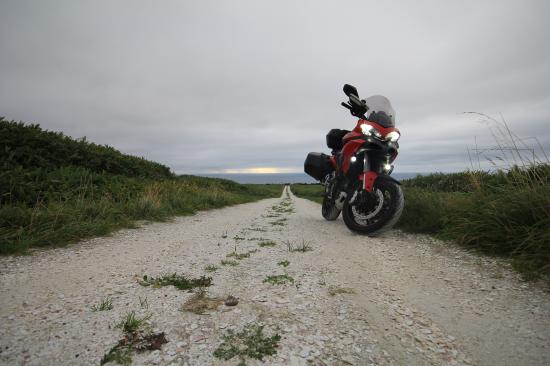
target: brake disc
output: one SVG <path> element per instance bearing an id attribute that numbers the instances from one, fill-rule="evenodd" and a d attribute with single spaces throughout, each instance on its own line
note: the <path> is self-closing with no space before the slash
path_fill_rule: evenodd
<path id="1" fill-rule="evenodd" d="M 362 197 L 357 197 L 357 191 L 354 195 L 355 198 L 354 203 L 355 203 L 352 207 L 352 211 L 355 218 L 362 221 L 367 221 L 371 219 L 377 215 L 382 210 L 384 203 L 384 196 L 381 190 L 378 189 L 372 194 L 373 198 L 376 197 L 376 203 L 374 207 L 371 211 L 368 210 L 370 205 L 370 198 L 366 198 L 367 202 L 363 202 L 366 200 Z M 357 208 L 358 204 L 366 204 L 366 209 L 362 210 L 361 207 L 359 209 Z"/>

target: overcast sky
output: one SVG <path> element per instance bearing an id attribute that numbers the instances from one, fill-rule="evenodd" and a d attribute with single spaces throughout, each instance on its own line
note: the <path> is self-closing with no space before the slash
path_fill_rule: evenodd
<path id="1" fill-rule="evenodd" d="M 470 167 L 466 148 L 494 146 L 489 127 L 479 122 L 480 118 L 463 112 L 474 111 L 505 119 L 521 138 L 537 137 L 548 153 L 550 149 L 550 1 L 260 1 L 182 1 L 45 1 L 1 0 L 0 5 L 0 116 L 39 124 L 45 128 L 103 144 L 168 165 L 177 173 L 198 173 L 264 171 L 301 171 L 308 151 L 326 151 L 325 134 L 331 128 L 352 128 L 357 121 L 338 104 L 346 99 L 341 90 L 344 83 L 355 84 L 363 98 L 376 93 L 387 96 L 393 103 L 402 137 L 396 172 L 454 171 Z"/>

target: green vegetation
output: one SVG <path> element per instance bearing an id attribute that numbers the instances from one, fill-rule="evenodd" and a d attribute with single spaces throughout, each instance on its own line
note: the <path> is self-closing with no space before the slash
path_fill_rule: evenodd
<path id="1" fill-rule="evenodd" d="M 149 307 L 148 301 L 147 297 L 143 298 L 139 297 L 140 308 L 141 307 L 143 309 L 148 309 Z"/>
<path id="2" fill-rule="evenodd" d="M 237 261 L 233 260 L 227 260 L 223 259 L 225 260 L 221 260 L 220 264 L 226 266 L 237 266 L 239 263 Z"/>
<path id="3" fill-rule="evenodd" d="M 98 305 L 93 305 L 91 308 L 91 310 L 95 312 L 100 311 L 105 311 L 112 310 L 113 308 L 112 301 L 113 300 L 108 297 L 107 297 L 101 301 Z"/>
<path id="4" fill-rule="evenodd" d="M 115 325 L 115 328 L 119 328 L 123 330 L 123 332 L 127 333 L 131 333 L 135 332 L 141 328 L 145 323 L 148 320 L 153 316 L 151 314 L 146 316 L 142 318 L 137 317 L 135 311 L 130 311 L 132 312 L 127 313 L 121 321 Z"/>
<path id="5" fill-rule="evenodd" d="M 205 267 L 205 271 L 210 272 L 214 272 L 218 270 L 218 267 L 214 265 L 208 265 Z"/>
<path id="6" fill-rule="evenodd" d="M 84 238 L 107 234 L 122 227 L 134 227 L 136 220 L 165 220 L 175 215 L 188 215 L 200 210 L 215 208 L 271 197 L 279 197 L 283 188 L 279 185 L 242 185 L 228 180 L 190 176 L 175 176 L 166 166 L 122 153 L 110 147 L 90 143 L 83 139 L 76 140 L 59 133 L 42 130 L 39 126 L 7 121 L 0 117 L 0 248 L 0 254 L 24 253 L 31 247 L 61 246 Z"/>
<path id="7" fill-rule="evenodd" d="M 104 355 L 100 362 L 100 366 L 110 362 L 114 362 L 118 364 L 125 365 L 130 365 L 132 361 L 132 349 L 129 347 L 122 347 L 117 344 L 117 345 L 109 350 L 109 352 Z"/>
<path id="8" fill-rule="evenodd" d="M 143 276 L 143 280 L 139 283 L 144 286 L 152 286 L 158 288 L 171 285 L 175 287 L 180 290 L 191 290 L 198 287 L 207 287 L 212 285 L 212 278 L 210 277 L 201 276 L 200 278 L 188 278 L 183 275 L 179 275 L 175 273 L 171 274 L 165 274 L 160 277 L 156 278 L 145 275 Z"/>
<path id="9" fill-rule="evenodd" d="M 276 245 L 276 243 L 272 240 L 265 240 L 258 243 L 258 246 L 263 247 L 272 247 Z"/>
<path id="10" fill-rule="evenodd" d="M 306 239 L 302 239 L 299 243 L 295 243 L 295 244 L 289 241 L 284 242 L 287 246 L 289 252 L 303 252 L 312 251 L 313 249 L 310 242 L 305 240 Z"/>
<path id="11" fill-rule="evenodd" d="M 277 334 L 270 336 L 263 335 L 263 327 L 256 325 L 250 325 L 240 332 L 235 334 L 231 329 L 223 337 L 223 343 L 213 352 L 215 357 L 226 361 L 236 357 L 240 358 L 239 366 L 245 365 L 246 357 L 262 361 L 264 356 L 276 355 L 277 351 L 278 343 L 281 339 L 281 335 Z"/>
<path id="12" fill-rule="evenodd" d="M 238 260 L 241 260 L 247 258 L 251 257 L 249 252 L 240 253 L 234 252 L 232 252 L 228 254 L 227 253 L 226 257 L 232 257 Z"/>
<path id="13" fill-rule="evenodd" d="M 273 285 L 276 285 L 290 283 L 294 283 L 294 279 L 290 276 L 286 274 L 281 274 L 283 275 L 271 275 L 266 277 L 263 281 L 265 283 L 269 283 Z"/>
<path id="14" fill-rule="evenodd" d="M 123 338 L 103 356 L 100 362 L 101 366 L 111 361 L 124 365 L 128 365 L 132 363 L 132 351 L 159 350 L 163 344 L 168 342 L 164 332 L 156 333 L 152 333 L 149 326 L 145 327 L 146 323 L 153 315 L 150 314 L 142 318 L 136 317 L 135 310 L 126 314 L 122 320 L 114 326 L 123 330 L 124 334 Z"/>
<path id="15" fill-rule="evenodd" d="M 288 267 L 290 263 L 288 260 L 284 260 L 279 262 L 278 261 L 277 265 L 285 267 Z"/>

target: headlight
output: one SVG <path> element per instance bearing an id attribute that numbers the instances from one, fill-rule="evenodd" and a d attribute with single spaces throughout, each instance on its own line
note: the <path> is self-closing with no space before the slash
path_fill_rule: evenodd
<path id="1" fill-rule="evenodd" d="M 381 135 L 381 134 L 377 129 L 372 126 L 368 124 L 362 124 L 360 125 L 362 133 L 366 135 L 372 135 L 379 138 L 383 137 Z"/>
<path id="2" fill-rule="evenodd" d="M 390 141 L 392 142 L 396 142 L 400 138 L 400 134 L 396 131 L 391 131 L 393 132 L 389 132 L 385 137 L 385 139 Z"/>
<path id="3" fill-rule="evenodd" d="M 375 128 L 370 125 L 366 124 L 361 124 L 360 126 L 363 134 L 368 135 L 370 135 L 371 131 L 372 130 Z"/>

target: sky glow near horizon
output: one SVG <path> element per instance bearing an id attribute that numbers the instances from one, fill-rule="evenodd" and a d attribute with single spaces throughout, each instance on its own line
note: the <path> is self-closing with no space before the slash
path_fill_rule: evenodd
<path id="1" fill-rule="evenodd" d="M 86 136 L 88 140 L 169 165 L 176 173 L 207 174 L 215 173 L 258 174 L 302 172 L 305 155 L 312 150 L 329 153 L 324 136 L 332 128 L 352 129 L 357 121 L 338 104 L 346 99 L 342 91 L 343 83 L 355 84 L 363 98 L 373 94 L 385 94 L 392 102 L 402 134 L 395 172 L 455 171 L 479 166 L 490 167 L 491 151 L 472 158 L 473 150 L 494 147 L 496 122 L 485 123 L 479 115 L 463 113 L 473 111 L 505 119 L 512 131 L 526 142 L 525 153 L 544 157 L 542 150 L 550 151 L 550 49 L 548 45 L 550 2 L 544 1 L 302 1 L 140 1 L 51 1 L 5 0 L 0 3 L 0 117 L 34 123 L 76 138 Z"/>

